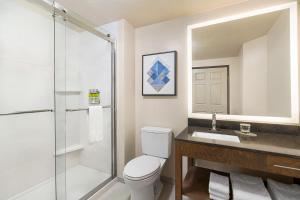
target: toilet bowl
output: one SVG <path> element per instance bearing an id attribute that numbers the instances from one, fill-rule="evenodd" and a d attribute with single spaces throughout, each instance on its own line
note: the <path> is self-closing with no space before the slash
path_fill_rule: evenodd
<path id="1" fill-rule="evenodd" d="M 160 181 L 160 175 L 165 162 L 165 160 L 154 156 L 142 155 L 132 160 L 125 166 L 123 174 L 125 184 L 127 184 L 131 191 L 131 200 L 153 200 L 158 198 L 162 189 L 162 185 Z"/>
<path id="2" fill-rule="evenodd" d="M 160 180 L 160 175 L 163 168 L 165 164 L 166 160 L 170 155 L 171 133 L 171 129 L 152 127 L 146 127 L 142 129 L 142 147 L 144 155 L 135 158 L 128 162 L 125 167 L 123 172 L 123 176 L 125 184 L 130 188 L 131 192 L 131 200 L 157 200 L 162 190 L 163 185 Z"/>

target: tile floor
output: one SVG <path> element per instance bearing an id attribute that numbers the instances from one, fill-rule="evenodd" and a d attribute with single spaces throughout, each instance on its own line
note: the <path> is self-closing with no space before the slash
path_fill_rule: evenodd
<path id="1" fill-rule="evenodd" d="M 101 196 L 96 200 L 130 200 L 130 192 L 128 187 L 124 184 L 120 182 L 117 182 L 107 191 Z M 161 195 L 159 199 L 160 200 L 175 200 L 175 189 L 174 185 L 166 184 L 164 182 L 164 187 Z M 183 200 L 187 200 L 189 199 L 183 196 Z"/>

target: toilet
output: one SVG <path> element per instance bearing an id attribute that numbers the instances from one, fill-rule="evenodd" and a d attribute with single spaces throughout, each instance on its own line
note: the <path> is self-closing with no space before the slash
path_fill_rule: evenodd
<path id="1" fill-rule="evenodd" d="M 135 158 L 128 162 L 125 167 L 123 172 L 123 176 L 125 184 L 130 188 L 131 192 L 131 200 L 157 200 L 162 190 L 163 185 L 160 180 L 160 175 L 166 161 L 170 156 L 171 152 L 172 134 L 172 130 L 168 128 L 152 127 L 143 127 L 141 130 L 141 139 L 142 151 L 143 155 Z"/>

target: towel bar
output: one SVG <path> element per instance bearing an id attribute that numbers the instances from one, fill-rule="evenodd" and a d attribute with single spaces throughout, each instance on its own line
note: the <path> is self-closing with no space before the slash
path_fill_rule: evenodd
<path id="1" fill-rule="evenodd" d="M 87 111 L 90 109 L 86 108 L 80 108 L 76 109 L 66 109 L 66 112 L 70 112 L 81 111 Z M 111 106 L 109 105 L 107 106 L 102 106 L 102 108 L 111 108 Z"/>
<path id="2" fill-rule="evenodd" d="M 35 110 L 23 111 L 19 111 L 7 113 L 0 113 L 0 116 L 18 115 L 25 114 L 42 113 L 45 112 L 54 112 L 54 110 L 50 109 L 43 109 L 39 110 Z M 90 109 L 86 108 L 80 108 L 78 109 L 66 109 L 66 112 L 84 111 L 88 111 Z M 111 108 L 111 106 L 103 106 L 103 108 Z"/>

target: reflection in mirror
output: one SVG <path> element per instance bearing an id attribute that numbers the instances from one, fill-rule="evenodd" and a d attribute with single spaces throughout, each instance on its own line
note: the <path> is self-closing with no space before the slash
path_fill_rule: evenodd
<path id="1" fill-rule="evenodd" d="M 214 112 L 233 115 L 269 116 L 276 117 L 291 117 L 291 90 L 290 67 L 290 18 L 289 9 L 274 12 L 231 21 L 198 28 L 192 29 L 192 57 L 193 61 L 192 76 L 192 113 L 210 113 Z"/>

